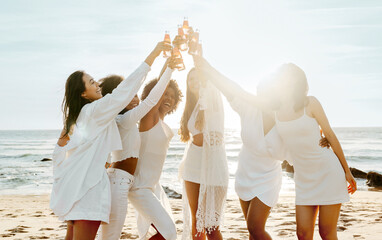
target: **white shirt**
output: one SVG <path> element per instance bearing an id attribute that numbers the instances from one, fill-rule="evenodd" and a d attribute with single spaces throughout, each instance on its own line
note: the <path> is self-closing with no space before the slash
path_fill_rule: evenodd
<path id="1" fill-rule="evenodd" d="M 151 67 L 144 62 L 132 74 L 123 81 L 119 85 L 113 92 L 100 99 L 86 105 L 82 108 L 75 125 L 69 142 L 62 150 L 57 144 L 53 158 L 53 175 L 54 181 L 51 196 L 50 206 L 56 215 L 63 216 L 69 212 L 75 203 L 81 199 L 90 189 L 101 181 L 109 181 L 104 167 L 110 153 L 114 150 L 122 149 L 121 141 L 115 118 L 122 109 L 127 106 L 137 92 Z"/>
<path id="2" fill-rule="evenodd" d="M 139 158 L 139 154 L 141 141 L 139 132 L 137 126 L 137 122 L 145 116 L 158 102 L 162 96 L 170 80 L 173 70 L 169 68 L 167 68 L 156 85 L 150 92 L 148 96 L 136 107 L 130 110 L 123 114 L 117 116 L 116 120 L 121 137 L 123 150 L 112 151 L 111 163 L 124 160 L 128 158 Z"/>

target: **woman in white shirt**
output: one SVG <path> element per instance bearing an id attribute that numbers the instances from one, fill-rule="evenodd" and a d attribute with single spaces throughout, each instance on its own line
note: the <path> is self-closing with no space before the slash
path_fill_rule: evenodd
<path id="1" fill-rule="evenodd" d="M 164 121 L 165 116 L 175 111 L 181 99 L 182 95 L 177 84 L 174 80 L 170 80 L 167 88 L 158 103 L 140 120 L 139 131 L 141 142 L 138 163 L 134 175 L 134 182 L 129 192 L 129 199 L 138 213 L 137 224 L 140 239 L 157 239 L 176 240 L 177 234 L 175 224 L 172 218 L 171 209 L 166 195 L 159 181 L 162 171 L 170 141 L 173 136 L 172 130 Z M 141 98 L 144 101 L 158 83 L 158 79 L 154 79 L 144 87 Z"/>
<path id="2" fill-rule="evenodd" d="M 172 71 L 177 63 L 177 59 L 173 58 L 168 58 L 163 68 L 161 77 L 146 99 L 140 103 L 137 94 L 133 99 L 126 107 L 116 118 L 117 123 L 122 143 L 122 150 L 113 151 L 111 157 L 111 166 L 107 170 L 111 186 L 111 208 L 109 224 L 101 224 L 101 230 L 100 239 L 111 240 L 116 240 L 120 239 L 121 232 L 126 218 L 128 202 L 128 192 L 133 184 L 135 171 L 139 156 L 140 146 L 141 142 L 139 132 L 136 124 L 156 105 L 166 89 L 171 77 Z M 122 76 L 113 75 L 100 80 L 102 91 L 102 95 L 110 94 L 123 80 Z"/>
<path id="3" fill-rule="evenodd" d="M 112 151 L 121 149 L 121 142 L 115 118 L 118 114 L 132 99 L 138 90 L 156 57 L 164 50 L 170 50 L 171 46 L 161 41 L 141 65 L 141 66 L 117 87 L 112 94 L 102 97 L 101 90 L 97 82 L 88 74 L 82 71 L 77 71 L 71 74 L 67 80 L 65 90 L 65 97 L 63 103 L 64 116 L 65 122 L 65 134 L 61 137 L 70 136 L 70 141 L 64 147 L 60 147 L 60 139 L 54 153 L 53 177 L 54 177 L 50 206 L 59 219 L 66 221 L 74 221 L 73 228 L 74 239 L 94 239 L 101 222 L 109 223 L 110 205 L 110 184 L 104 165 Z"/>

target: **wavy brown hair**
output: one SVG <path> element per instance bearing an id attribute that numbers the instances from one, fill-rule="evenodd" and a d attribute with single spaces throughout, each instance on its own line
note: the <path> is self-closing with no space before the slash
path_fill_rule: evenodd
<path id="1" fill-rule="evenodd" d="M 182 116 L 180 124 L 180 128 L 178 133 L 180 136 L 181 141 L 186 142 L 190 140 L 190 133 L 187 125 L 189 120 L 198 100 L 197 96 L 191 92 L 189 86 L 188 86 L 191 73 L 196 71 L 196 69 L 192 68 L 189 72 L 187 76 L 187 85 L 186 98 L 185 107 Z M 195 125 L 196 129 L 200 131 L 202 131 L 204 123 L 204 111 L 199 111 L 199 112 L 196 118 Z"/>
<path id="2" fill-rule="evenodd" d="M 100 84 L 99 86 L 102 90 L 101 89 L 103 97 L 104 96 L 107 94 L 112 93 L 113 90 L 123 81 L 123 77 L 118 75 L 110 75 L 106 77 L 101 79 L 98 81 Z"/>
<path id="3" fill-rule="evenodd" d="M 84 71 L 76 71 L 69 76 L 66 82 L 65 87 L 65 95 L 62 103 L 62 107 L 64 122 L 64 126 L 65 134 L 61 137 L 66 137 L 70 132 L 73 125 L 75 124 L 83 106 L 91 102 L 91 101 L 84 98 L 80 95 L 86 90 L 85 84 L 83 80 Z"/>
<path id="4" fill-rule="evenodd" d="M 173 108 L 166 114 L 170 114 L 174 112 L 175 112 L 179 104 L 182 99 L 183 95 L 176 81 L 172 79 L 169 82 L 168 87 L 173 89 L 175 93 L 175 102 Z M 141 95 L 141 99 L 142 101 L 146 98 L 157 83 L 159 80 L 157 77 L 146 84 L 143 90 Z"/>

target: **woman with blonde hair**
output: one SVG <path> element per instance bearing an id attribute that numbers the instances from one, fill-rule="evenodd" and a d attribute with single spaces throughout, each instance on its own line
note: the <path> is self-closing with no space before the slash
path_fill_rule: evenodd
<path id="1" fill-rule="evenodd" d="M 182 141 L 188 142 L 183 159 L 181 163 L 179 171 L 180 177 L 184 182 L 183 205 L 184 223 L 182 239 L 203 239 L 207 236 L 208 239 L 222 239 L 220 228 L 222 224 L 223 217 L 224 205 L 226 198 L 228 183 L 228 170 L 224 142 L 224 112 L 221 96 L 217 89 L 208 82 L 203 75 L 197 68 L 193 68 L 188 74 L 187 79 L 187 87 L 185 108 L 182 116 L 180 129 L 179 133 Z"/>

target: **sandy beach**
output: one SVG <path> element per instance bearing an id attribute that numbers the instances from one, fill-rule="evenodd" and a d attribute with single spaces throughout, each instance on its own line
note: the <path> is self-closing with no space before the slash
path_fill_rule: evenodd
<path id="1" fill-rule="evenodd" d="M 0 196 L 0 239 L 64 239 L 66 228 L 66 224 L 59 221 L 49 208 L 49 195 L 4 195 Z M 382 192 L 364 191 L 358 191 L 351 197 L 351 201 L 345 204 L 342 209 L 338 225 L 338 239 L 382 239 Z M 274 239 L 297 239 L 295 232 L 294 196 L 281 195 L 277 206 L 271 212 L 267 225 L 267 230 Z M 237 199 L 228 199 L 225 214 L 225 226 L 222 232 L 224 239 L 234 240 L 235 239 L 248 239 L 248 234 L 243 216 Z M 128 214 L 121 239 L 134 239 L 138 238 L 135 225 L 134 209 L 130 205 Z M 178 239 L 181 239 L 182 225 L 181 200 L 171 199 L 172 208 L 178 232 Z M 320 239 L 316 225 L 316 230 L 314 239 Z"/>

